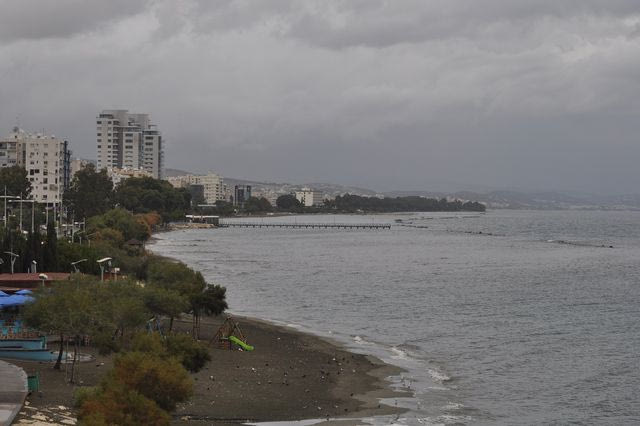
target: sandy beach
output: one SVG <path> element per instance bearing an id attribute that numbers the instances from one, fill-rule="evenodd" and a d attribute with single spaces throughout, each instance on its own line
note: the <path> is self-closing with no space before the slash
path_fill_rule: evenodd
<path id="1" fill-rule="evenodd" d="M 186 404 L 181 404 L 173 414 L 173 424 L 200 424 L 231 425 L 249 422 L 278 421 L 309 419 L 353 419 L 345 423 L 359 424 L 358 418 L 399 413 L 400 409 L 379 404 L 378 398 L 393 398 L 407 395 L 391 391 L 385 378 L 399 373 L 400 369 L 385 364 L 374 358 L 349 352 L 335 344 L 321 338 L 254 319 L 235 317 L 249 343 L 255 347 L 254 351 L 225 350 L 210 344 L 211 360 L 204 369 L 192 376 L 194 380 L 194 395 Z M 50 364 L 27 362 L 15 362 L 29 374 L 40 373 L 41 392 L 30 395 L 15 424 L 22 425 L 68 424 L 73 415 L 72 406 L 74 386 L 66 383 L 64 370 L 55 372 Z M 82 351 L 94 355 L 96 360 L 80 364 L 79 372 L 82 386 L 94 386 L 111 366 L 112 358 L 99 355 L 89 346 Z M 207 318 L 202 321 L 200 334 L 201 340 L 209 342 L 224 319 L 222 315 L 216 318 Z M 190 319 L 175 321 L 174 328 L 187 332 L 192 328 Z"/>

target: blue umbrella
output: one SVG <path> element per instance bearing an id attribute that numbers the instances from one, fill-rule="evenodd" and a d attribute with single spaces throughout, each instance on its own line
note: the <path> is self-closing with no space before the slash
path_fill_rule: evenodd
<path id="1" fill-rule="evenodd" d="M 7 297 L 10 296 L 6 293 L 0 290 L 0 297 Z"/>
<path id="2" fill-rule="evenodd" d="M 14 294 L 21 295 L 31 295 L 34 293 L 30 290 L 26 289 L 22 289 L 14 293 Z"/>
<path id="3" fill-rule="evenodd" d="M 19 306 L 24 304 L 33 300 L 33 297 L 21 295 L 15 295 L 15 294 L 8 297 L 1 299 L 3 301 L 3 305 L 6 306 Z"/>

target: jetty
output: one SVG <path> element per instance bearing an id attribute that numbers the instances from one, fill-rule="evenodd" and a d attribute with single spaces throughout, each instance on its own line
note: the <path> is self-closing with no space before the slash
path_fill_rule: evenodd
<path id="1" fill-rule="evenodd" d="M 363 223 L 287 223 L 265 222 L 251 222 L 229 221 L 220 221 L 219 226 L 223 228 L 227 227 L 248 228 L 287 228 L 310 229 L 379 229 L 377 230 L 391 229 L 391 224 L 377 224 L 373 223 L 369 224 Z"/>

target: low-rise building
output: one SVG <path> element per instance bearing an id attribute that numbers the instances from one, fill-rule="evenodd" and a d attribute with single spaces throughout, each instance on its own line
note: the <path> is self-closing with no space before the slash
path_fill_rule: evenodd
<path id="1" fill-rule="evenodd" d="M 302 188 L 302 190 L 295 192 L 295 197 L 303 206 L 307 207 L 318 206 L 323 205 L 324 201 L 322 192 L 316 191 L 309 188 Z"/>
<path id="2" fill-rule="evenodd" d="M 77 172 L 83 169 L 88 166 L 91 162 L 90 161 L 78 158 L 77 158 L 70 160 L 70 180 L 73 180 L 74 177 Z"/>
<path id="3" fill-rule="evenodd" d="M 225 200 L 225 195 L 226 189 L 222 177 L 212 172 L 205 175 L 189 175 L 169 177 L 166 180 L 177 188 L 188 188 L 191 186 L 201 186 L 204 199 L 205 202 L 209 204 L 215 204 L 216 202 Z M 199 187 L 196 192 L 200 191 Z"/>
<path id="4" fill-rule="evenodd" d="M 108 168 L 107 171 L 108 176 L 112 179 L 114 186 L 116 186 L 124 180 L 134 177 L 136 178 L 143 177 L 153 177 L 152 173 L 145 170 L 140 169 L 124 168 Z"/>

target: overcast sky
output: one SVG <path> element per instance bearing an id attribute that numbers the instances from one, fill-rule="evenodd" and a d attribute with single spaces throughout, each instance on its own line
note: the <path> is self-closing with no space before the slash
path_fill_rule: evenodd
<path id="1" fill-rule="evenodd" d="M 600 192 L 640 192 L 640 0 L 353 0 L 347 1 L 259 0 L 0 0 L 0 132 L 6 135 L 17 122 L 27 130 L 48 132 L 69 140 L 76 156 L 95 158 L 95 116 L 101 109 L 120 108 L 149 113 L 166 138 L 166 166 L 202 172 L 210 170 L 232 177 L 275 181 L 343 183 L 381 190 L 405 189 L 428 190 L 451 182 L 491 187 Z"/>

